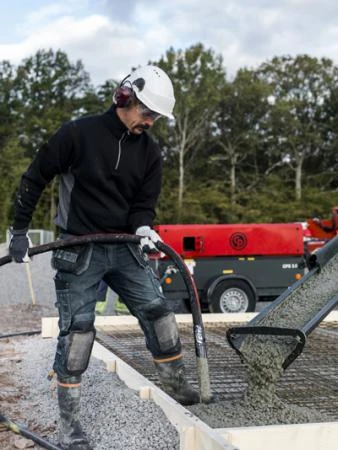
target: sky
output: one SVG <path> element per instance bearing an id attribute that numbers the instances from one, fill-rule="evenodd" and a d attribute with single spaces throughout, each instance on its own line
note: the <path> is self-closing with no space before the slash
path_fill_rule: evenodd
<path id="1" fill-rule="evenodd" d="M 129 73 L 132 67 L 159 60 L 169 48 L 185 50 L 200 41 L 206 49 L 212 49 L 216 55 L 222 55 L 227 75 L 230 80 L 241 67 L 254 68 L 275 56 L 305 54 L 319 58 L 328 57 L 338 64 L 338 0 L 152 0 L 59 0 L 0 0 L 0 61 L 9 60 L 13 65 L 17 65 L 40 49 L 60 49 L 66 52 L 71 62 L 82 61 L 94 85 L 99 85 L 109 79 L 120 80 Z"/>

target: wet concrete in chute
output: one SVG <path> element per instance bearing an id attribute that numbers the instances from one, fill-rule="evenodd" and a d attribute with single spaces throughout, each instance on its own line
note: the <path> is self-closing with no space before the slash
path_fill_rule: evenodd
<path id="1" fill-rule="evenodd" d="M 285 403 L 277 394 L 276 390 L 279 382 L 284 373 L 283 364 L 285 360 L 295 347 L 294 339 L 289 337 L 254 335 L 248 335 L 243 341 L 240 348 L 246 373 L 247 385 L 243 398 L 236 402 L 221 402 L 210 405 L 195 405 L 188 408 L 211 426 L 216 427 L 255 425 L 322 422 L 331 420 L 322 412 L 306 407 L 300 407 L 291 403 Z M 322 270 L 314 275 L 287 296 L 285 300 L 254 324 L 257 326 L 269 326 L 273 327 L 301 329 L 313 318 L 338 291 L 338 279 L 337 274 L 338 254 L 324 266 Z M 316 367 L 316 354 L 313 358 L 313 366 Z M 333 383 L 337 389 L 337 378 Z"/>

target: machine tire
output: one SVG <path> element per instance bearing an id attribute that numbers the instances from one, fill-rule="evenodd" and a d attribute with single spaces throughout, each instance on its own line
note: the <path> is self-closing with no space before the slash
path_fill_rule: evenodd
<path id="1" fill-rule="evenodd" d="M 223 281 L 218 284 L 212 293 L 209 306 L 210 312 L 215 313 L 233 313 L 254 312 L 256 307 L 256 301 L 254 293 L 250 286 L 243 280 L 228 279 Z"/>

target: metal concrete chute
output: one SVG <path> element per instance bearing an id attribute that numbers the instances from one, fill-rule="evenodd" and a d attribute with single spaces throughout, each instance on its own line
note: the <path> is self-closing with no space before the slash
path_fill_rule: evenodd
<path id="1" fill-rule="evenodd" d="M 227 337 L 229 343 L 238 353 L 242 360 L 246 359 L 248 347 L 252 348 L 256 344 L 265 344 L 266 348 L 277 347 L 281 358 L 282 369 L 286 369 L 301 353 L 309 335 L 335 307 L 338 303 L 338 278 L 336 274 L 336 269 L 338 261 L 338 235 L 307 258 L 308 271 L 303 278 L 295 283 L 245 326 L 228 328 Z"/>
<path id="2" fill-rule="evenodd" d="M 317 250 L 308 257 L 308 266 L 310 270 L 317 269 L 317 271 L 322 269 L 329 261 L 331 259 L 338 253 L 338 236 L 337 236 L 331 240 L 327 243 L 321 248 Z"/>

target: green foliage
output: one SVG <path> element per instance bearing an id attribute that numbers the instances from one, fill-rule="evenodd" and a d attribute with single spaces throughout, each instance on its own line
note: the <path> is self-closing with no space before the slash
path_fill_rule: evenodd
<path id="1" fill-rule="evenodd" d="M 0 206 L 1 204 L 0 213 L 0 242 L 4 242 L 6 230 L 10 224 L 10 215 L 12 211 L 12 204 L 17 187 L 19 183 L 20 177 L 25 168 L 28 163 L 28 159 L 24 157 L 23 150 L 14 139 L 9 139 L 1 145 L 0 150 Z"/>
<path id="2" fill-rule="evenodd" d="M 283 179 L 275 175 L 270 175 L 257 190 L 241 194 L 238 200 L 239 205 L 234 211 L 232 222 L 247 223 L 255 222 L 264 223 L 284 222 L 306 221 L 306 219 L 315 215 L 319 217 L 327 217 L 332 207 L 337 204 L 337 193 L 331 192 L 322 192 L 314 188 L 307 188 L 301 201 L 293 200 L 293 188 L 284 184 Z"/>
<path id="3" fill-rule="evenodd" d="M 16 99 L 12 112 L 14 124 L 11 130 L 12 139 L 16 139 L 16 145 L 20 146 L 24 158 L 19 164 L 27 166 L 41 146 L 63 122 L 78 116 L 80 107 L 83 108 L 83 102 L 87 107 L 93 96 L 93 90 L 89 81 L 89 75 L 85 71 L 81 62 L 71 63 L 65 53 L 59 50 L 55 52 L 51 50 L 39 50 L 35 55 L 24 60 L 16 70 L 11 87 L 13 92 L 12 96 Z M 33 217 L 32 226 L 53 229 L 52 219 L 55 212 L 55 204 L 57 200 L 57 190 L 53 184 L 46 189 L 41 198 L 37 209 Z M 6 202 L 13 199 L 7 197 Z"/>
<path id="4" fill-rule="evenodd" d="M 329 217 L 332 206 L 337 205 L 338 179 L 338 69 L 331 60 L 314 58 L 308 55 L 275 57 L 261 65 L 257 72 L 241 68 L 231 82 L 226 79 L 226 70 L 221 56 L 199 43 L 188 48 L 176 50 L 170 48 L 157 64 L 168 73 L 174 84 L 176 100 L 174 121 L 159 120 L 151 130 L 162 149 L 164 160 L 163 188 L 159 201 L 157 223 L 235 223 L 304 221 L 310 216 Z M 93 87 L 81 61 L 71 62 L 63 51 L 39 50 L 36 54 L 26 59 L 16 68 L 7 61 L 0 62 L 0 238 L 4 240 L 4 232 L 11 222 L 13 199 L 22 173 L 46 139 L 66 120 L 105 111 L 112 104 L 112 94 L 118 83 L 114 80 L 108 80 L 97 88 Z M 32 221 L 31 227 L 52 229 L 57 200 L 58 181 L 54 180 L 43 193 Z"/>
<path id="5" fill-rule="evenodd" d="M 304 165 L 310 159 L 325 151 L 331 151 L 330 147 L 337 136 L 332 132 L 332 117 L 330 113 L 331 93 L 336 91 L 338 86 L 338 69 L 331 60 L 323 58 L 319 59 L 305 55 L 299 55 L 295 57 L 288 56 L 276 57 L 260 66 L 257 72 L 258 76 L 270 84 L 273 89 L 274 103 L 270 114 L 271 134 L 270 144 L 281 161 L 288 161 L 289 166 L 294 173 L 294 197 L 297 201 L 301 201 L 303 184 Z"/>
<path id="6" fill-rule="evenodd" d="M 205 49 L 202 43 L 198 43 L 185 50 L 179 50 L 169 49 L 166 54 L 157 64 L 167 72 L 173 82 L 176 100 L 174 112 L 175 120 L 167 131 L 163 126 L 154 130 L 159 136 L 159 142 L 165 135 L 167 139 L 166 156 L 167 160 L 171 159 L 175 164 L 179 174 L 178 181 L 176 216 L 178 221 L 183 221 L 186 214 L 184 205 L 185 197 L 188 193 L 185 188 L 186 179 L 185 174 L 186 169 L 199 151 L 209 143 L 207 139 L 211 132 L 211 123 L 210 119 L 218 103 L 219 95 L 225 83 L 225 72 L 221 56 L 214 53 L 212 49 Z"/>
<path id="7" fill-rule="evenodd" d="M 65 53 L 59 50 L 55 52 L 51 50 L 40 50 L 33 56 L 26 59 L 18 66 L 14 86 L 17 98 L 21 100 L 17 105 L 18 125 L 22 142 L 25 146 L 27 155 L 32 158 L 45 140 L 59 127 L 61 123 L 78 115 L 78 111 L 83 102 L 83 98 L 91 92 L 89 77 L 81 62 L 71 63 Z"/>

